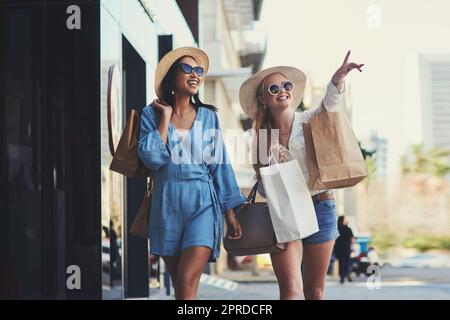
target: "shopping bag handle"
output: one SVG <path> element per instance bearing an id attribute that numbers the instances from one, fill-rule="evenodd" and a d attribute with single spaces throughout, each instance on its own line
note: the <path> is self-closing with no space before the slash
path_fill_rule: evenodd
<path id="1" fill-rule="evenodd" d="M 268 165 L 270 166 L 271 165 L 271 161 L 270 161 L 272 157 L 275 161 L 275 164 L 279 165 L 279 163 L 276 158 L 274 154 L 272 149 L 273 145 L 269 148 L 269 161 Z M 286 148 L 287 153 L 293 158 L 293 154 L 287 149 Z"/>
<path id="2" fill-rule="evenodd" d="M 279 164 L 272 150 L 272 145 L 269 149 L 269 161 L 268 165 L 270 166 L 271 164 L 270 160 L 271 160 L 272 157 L 275 161 L 275 164 L 279 165 L 277 164 Z"/>

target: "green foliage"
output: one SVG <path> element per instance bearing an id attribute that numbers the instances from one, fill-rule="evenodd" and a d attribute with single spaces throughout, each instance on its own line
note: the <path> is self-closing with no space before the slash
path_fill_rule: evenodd
<path id="1" fill-rule="evenodd" d="M 359 146 L 364 159 L 366 160 L 368 158 L 373 158 L 373 156 L 376 152 L 376 150 L 374 150 L 370 151 L 362 147 L 362 145 L 360 141 L 358 141 L 358 144 Z"/>
<path id="2" fill-rule="evenodd" d="M 375 232 L 374 231 L 372 243 L 373 245 L 381 254 L 387 251 L 387 250 L 396 246 L 399 244 L 399 240 L 396 234 L 393 232 L 381 230 L 379 230 Z"/>
<path id="3" fill-rule="evenodd" d="M 410 236 L 406 238 L 402 241 L 402 245 L 406 248 L 412 248 L 417 250 L 423 252 L 434 249 L 450 250 L 450 236 L 423 235 L 413 235 L 415 236 Z"/>
<path id="4" fill-rule="evenodd" d="M 299 105 L 296 110 L 296 111 L 303 112 L 308 109 L 305 105 L 303 101 L 303 99 L 302 99 Z"/>
<path id="5" fill-rule="evenodd" d="M 423 144 L 417 144 L 412 146 L 410 150 L 406 154 L 402 156 L 401 161 L 402 171 L 404 174 L 417 173 L 425 173 L 433 176 L 442 177 L 450 173 L 450 150 L 439 147 L 435 147 L 429 150 L 424 150 Z"/>
<path id="6" fill-rule="evenodd" d="M 373 156 L 376 152 L 376 150 L 369 151 L 368 149 L 363 148 L 361 143 L 362 142 L 358 141 L 358 144 L 364 159 L 367 168 L 368 174 L 368 176 L 364 181 L 366 188 L 369 186 L 370 182 L 373 177 L 375 172 L 377 169 L 377 165 L 375 160 Z"/>

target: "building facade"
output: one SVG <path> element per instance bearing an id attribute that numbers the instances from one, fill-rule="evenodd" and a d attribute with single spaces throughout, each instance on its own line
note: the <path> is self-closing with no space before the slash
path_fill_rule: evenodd
<path id="1" fill-rule="evenodd" d="M 149 242 L 127 235 L 145 189 L 145 180 L 128 179 L 110 171 L 109 166 L 115 146 L 131 108 L 141 109 L 154 99 L 154 72 L 159 59 L 167 52 L 178 46 L 198 46 L 197 41 L 177 1 L 122 0 L 34 1 L 16 1 L 0 2 L 0 80 L 0 161 L 1 165 L 0 186 L 0 203 L 2 222 L 1 242 L 4 247 L 0 276 L 0 296 L 4 298 L 31 299 L 113 299 L 149 296 Z"/>
<path id="2" fill-rule="evenodd" d="M 424 54 L 419 56 L 419 63 L 422 93 L 421 98 L 422 114 L 423 136 L 423 142 L 426 149 L 437 147 L 445 148 L 450 150 L 450 58 L 450 54 L 442 54 L 428 55 Z"/>

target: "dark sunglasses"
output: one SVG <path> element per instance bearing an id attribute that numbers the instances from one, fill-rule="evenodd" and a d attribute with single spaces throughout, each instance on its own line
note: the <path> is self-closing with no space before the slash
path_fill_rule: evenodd
<path id="1" fill-rule="evenodd" d="M 188 64 L 184 63 L 180 63 L 179 66 L 183 72 L 187 74 L 192 74 L 190 73 L 194 72 L 198 75 L 196 76 L 202 77 L 204 73 L 204 68 L 199 66 L 193 67 Z"/>
<path id="2" fill-rule="evenodd" d="M 278 84 L 272 84 L 268 86 L 268 92 L 272 95 L 277 95 L 281 92 L 281 88 L 288 92 L 293 90 L 294 86 L 294 85 L 291 81 L 287 80 L 285 81 L 283 81 L 280 85 Z"/>

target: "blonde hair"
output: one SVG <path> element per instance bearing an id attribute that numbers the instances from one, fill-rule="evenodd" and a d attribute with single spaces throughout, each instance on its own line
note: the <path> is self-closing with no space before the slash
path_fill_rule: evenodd
<path id="1" fill-rule="evenodd" d="M 270 76 L 274 74 L 279 74 L 286 78 L 285 75 L 279 72 L 275 72 L 266 76 L 263 80 L 258 88 L 256 93 L 257 97 L 257 110 L 254 124 L 254 128 L 256 132 L 256 163 L 252 165 L 256 173 L 256 177 L 259 181 L 261 179 L 260 174 L 260 168 L 266 165 L 261 163 L 259 148 L 260 150 L 260 129 L 266 129 L 266 135 L 267 146 L 266 155 L 270 154 L 269 153 L 269 149 L 272 143 L 271 138 L 271 129 L 274 129 L 274 124 L 272 114 L 269 107 L 263 103 L 261 103 L 259 98 L 263 99 L 262 98 L 264 93 L 264 87 L 266 79 Z"/>

